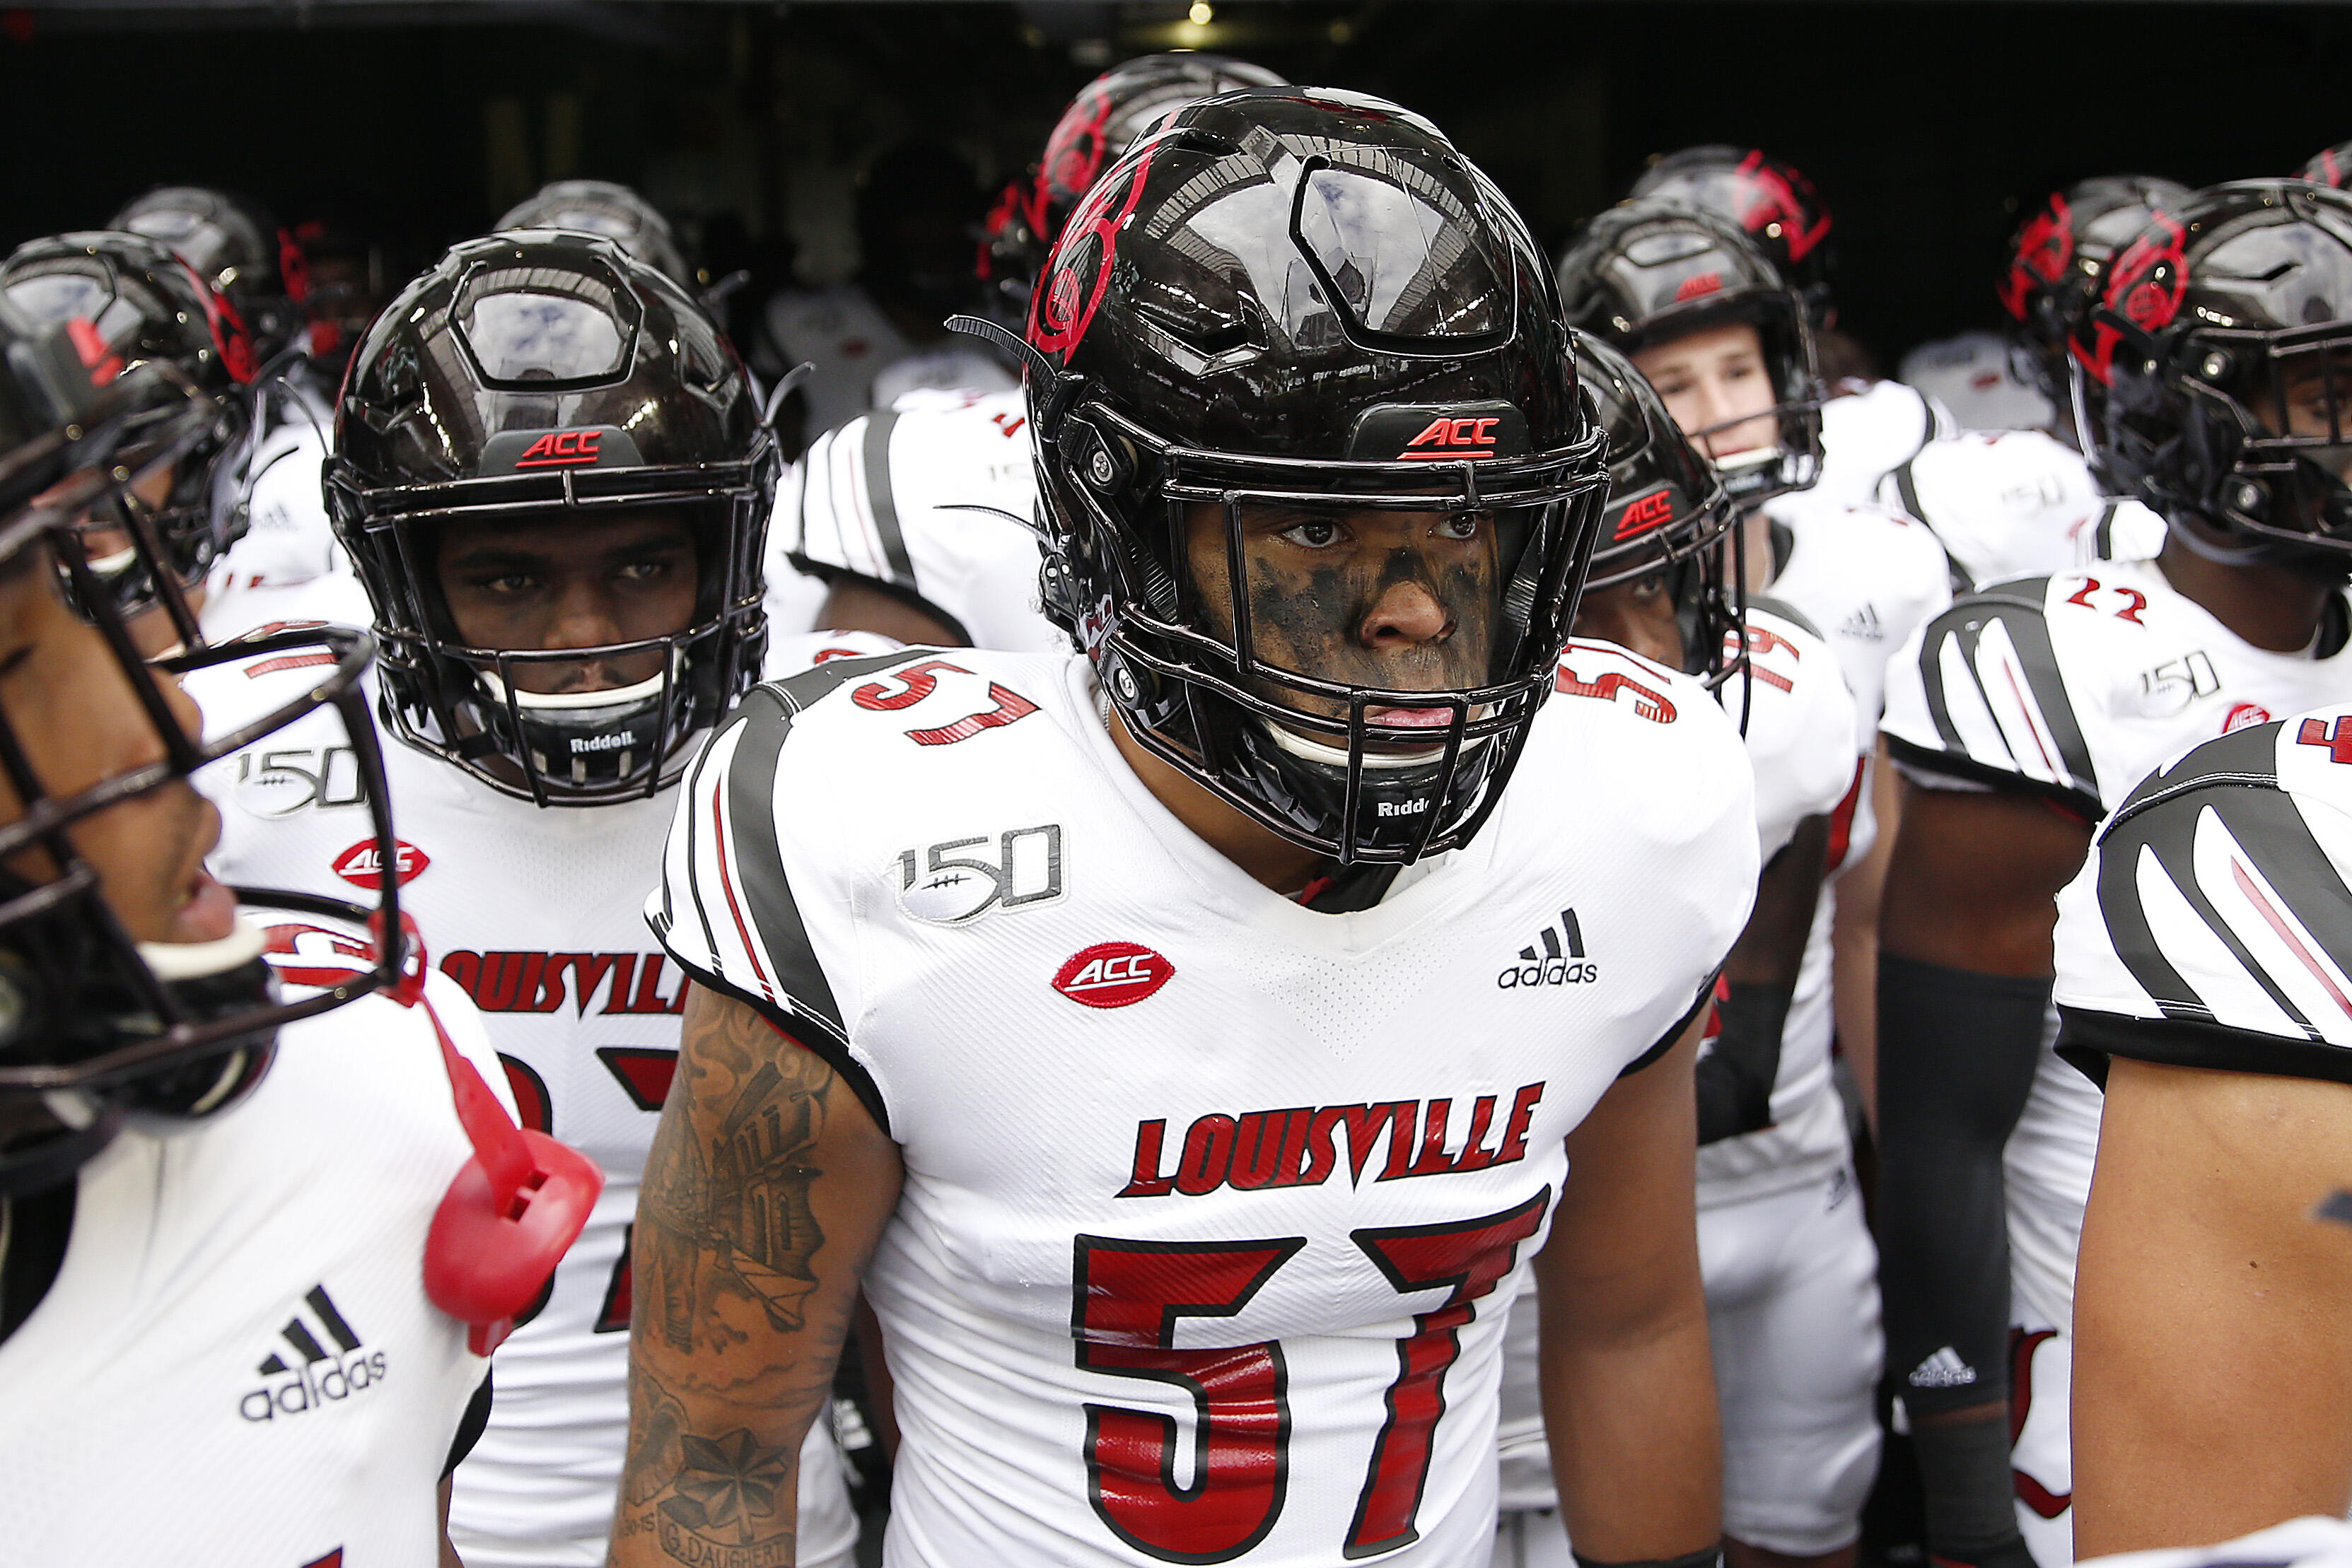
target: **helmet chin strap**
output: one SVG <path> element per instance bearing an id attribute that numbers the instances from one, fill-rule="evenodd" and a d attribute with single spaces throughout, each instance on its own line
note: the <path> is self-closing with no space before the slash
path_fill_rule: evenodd
<path id="1" fill-rule="evenodd" d="M 2275 560 L 2272 550 L 2261 545 L 2246 546 L 2224 545 L 2202 537 L 2183 520 L 2173 517 L 2167 517 L 2168 536 L 2207 561 L 2227 567 L 2240 567 L 2271 564 Z"/>

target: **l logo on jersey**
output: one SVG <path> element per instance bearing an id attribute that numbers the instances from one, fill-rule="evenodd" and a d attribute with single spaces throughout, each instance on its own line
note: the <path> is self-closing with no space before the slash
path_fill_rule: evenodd
<path id="1" fill-rule="evenodd" d="M 351 845 L 332 862 L 331 869 L 339 877 L 370 892 L 381 889 L 383 870 L 376 840 L 370 838 Z M 394 855 L 398 885 L 405 886 L 426 869 L 431 861 L 425 852 L 404 841 L 395 841 Z"/>
<path id="2" fill-rule="evenodd" d="M 279 1332 L 281 1346 L 265 1357 L 255 1369 L 264 1379 L 278 1379 L 242 1396 L 239 1413 L 247 1421 L 265 1421 L 320 1409 L 383 1382 L 387 1369 L 383 1351 L 368 1352 L 320 1283 L 302 1296 L 310 1314 L 297 1311 Z"/>
<path id="3" fill-rule="evenodd" d="M 1123 1008 L 1142 1001 L 1158 991 L 1175 973 L 1171 962 L 1150 948 L 1124 941 L 1093 945 L 1070 957 L 1053 980 L 1054 988 L 1080 1004 L 1097 1009 Z"/>

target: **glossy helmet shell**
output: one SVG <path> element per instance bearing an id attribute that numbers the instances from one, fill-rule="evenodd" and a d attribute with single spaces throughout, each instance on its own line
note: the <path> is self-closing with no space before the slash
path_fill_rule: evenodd
<path id="1" fill-rule="evenodd" d="M 660 272 L 689 292 L 698 287 L 696 276 L 686 261 L 667 218 L 633 188 L 616 183 L 593 180 L 567 180 L 550 183 L 507 212 L 492 226 L 495 231 L 562 230 L 594 235 L 611 240 L 633 257 Z"/>
<path id="2" fill-rule="evenodd" d="M 2352 141 L 2328 147 L 2315 154 L 2297 172 L 2297 178 L 2339 189 L 2352 185 Z"/>
<path id="3" fill-rule="evenodd" d="M 1628 193 L 1629 198 L 1674 201 L 1713 213 L 1738 225 L 1758 246 L 1806 305 L 1810 323 L 1817 329 L 1827 324 L 1832 304 L 1830 289 L 1832 214 L 1809 179 L 1792 165 L 1759 150 L 1722 143 L 1691 147 L 1655 159 Z"/>
<path id="4" fill-rule="evenodd" d="M 1143 744 L 1281 835 L 1345 861 L 1402 862 L 1467 841 L 1494 803 L 1550 681 L 1590 553 L 1602 483 L 1601 444 L 1575 387 L 1575 354 L 1543 256 L 1494 185 L 1427 122 L 1387 101 L 1328 89 L 1255 89 L 1189 105 L 1102 177 L 1064 227 L 1034 299 L 1028 396 L 1048 538 L 1045 603 L 1094 659 L 1129 730 Z M 1274 497 L 1305 506 L 1478 512 L 1495 518 L 1502 597 L 1492 631 L 1491 679 L 1479 688 L 1387 695 L 1276 668 L 1258 658 L 1242 591 L 1239 507 Z M 1368 767 L 1365 746 L 1417 743 L 1431 734 L 1388 733 L 1365 718 L 1370 707 L 1418 703 L 1451 707 L 1442 762 Z M 1213 624 L 1185 546 L 1189 504 L 1222 508 L 1233 628 Z M 1300 736 L 1315 737 L 1321 759 L 1301 754 Z"/>
<path id="5" fill-rule="evenodd" d="M 1738 512 L 1719 474 L 1682 433 L 1654 390 L 1625 357 L 1599 339 L 1579 333 L 1579 381 L 1607 438 L 1608 497 L 1586 586 L 1587 595 L 1666 572 L 1683 626 L 1687 671 L 1717 685 L 1736 669 L 1745 651 L 1739 641 L 1743 586 L 1727 568 L 1724 548 Z"/>
<path id="6" fill-rule="evenodd" d="M 126 204 L 108 224 L 109 229 L 136 234 L 166 246 L 228 302 L 254 340 L 257 360 L 266 364 L 291 344 L 300 323 L 299 308 L 307 277 L 302 254 L 291 236 L 257 204 L 221 191 L 200 186 L 159 185 Z"/>
<path id="7" fill-rule="evenodd" d="M 1631 200 L 1593 217 L 1571 241 L 1558 267 L 1560 290 L 1569 321 L 1630 357 L 1701 329 L 1737 320 L 1754 324 L 1772 377 L 1780 438 L 1773 460 L 1736 468 L 1726 463 L 1726 483 L 1741 507 L 1810 486 L 1818 476 L 1822 456 L 1821 389 L 1809 320 L 1802 305 L 1762 250 L 1737 227 L 1710 213 L 1675 201 Z"/>
<path id="8" fill-rule="evenodd" d="M 2067 350 L 2079 318 L 2098 296 L 2098 273 L 2118 247 L 2146 227 L 2153 212 L 2179 205 L 2192 194 L 2189 188 L 2170 181 L 2142 174 L 2095 176 L 2052 193 L 2018 229 L 2011 243 L 2009 267 L 1997 291 L 2000 305 L 2017 324 L 2015 335 L 2026 354 L 2032 380 L 2054 404 L 2064 407 L 2070 399 Z"/>
<path id="9" fill-rule="evenodd" d="M 1111 68 L 1081 89 L 1058 119 L 1037 164 L 1008 183 L 987 216 L 976 269 L 994 313 L 1007 324 L 1017 327 L 1027 317 L 1030 290 L 1063 224 L 1090 186 L 1139 139 L 1188 103 L 1237 89 L 1284 84 L 1281 76 L 1248 62 L 1212 53 L 1183 51 L 1141 56 Z"/>
<path id="10" fill-rule="evenodd" d="M 170 490 L 160 507 L 151 509 L 120 490 L 92 515 L 94 523 L 120 522 L 126 533 L 151 527 L 168 581 L 183 591 L 201 585 L 214 563 L 244 531 L 244 514 L 233 494 L 251 425 L 245 387 L 257 371 L 257 349 L 233 307 L 181 259 L 157 242 L 129 234 L 100 231 L 70 234 L 26 243 L 0 264 L 0 293 L 39 329 L 68 329 L 95 364 L 111 364 L 118 373 L 148 365 L 169 365 L 178 378 L 208 400 L 209 423 L 202 437 L 180 449 Z M 128 614 L 153 606 L 171 592 L 146 570 L 102 569 L 109 592 Z"/>
<path id="11" fill-rule="evenodd" d="M 2191 517 L 2234 541 L 2243 559 L 2280 559 L 2336 570 L 2352 564 L 2352 494 L 2336 470 L 2352 436 L 2352 379 L 2339 368 L 2352 350 L 2352 195 L 2301 181 L 2264 179 L 2213 186 L 2151 219 L 2108 263 L 2099 298 L 2080 320 L 2072 348 L 2084 376 L 2105 392 L 2100 449 L 2109 469 L 2176 528 Z M 2335 434 L 2315 437 L 2289 433 L 2275 391 L 2301 371 L 2326 376 Z"/>
<path id="12" fill-rule="evenodd" d="M 778 469 L 776 449 L 740 364 L 713 322 L 677 283 L 606 240 L 563 231 L 495 235 L 457 245 L 385 307 L 358 347 L 337 408 L 335 446 L 323 472 L 330 514 L 376 610 L 384 718 L 404 741 L 437 754 L 499 790 L 544 805 L 592 805 L 658 792 L 684 771 L 692 738 L 757 678 L 766 638 L 760 555 Z M 434 566 L 440 529 L 467 520 L 582 519 L 649 508 L 679 514 L 696 532 L 698 587 L 691 624 L 675 633 L 604 649 L 603 658 L 660 654 L 659 691 L 625 688 L 608 704 L 549 703 L 519 690 L 515 672 L 532 663 L 565 663 L 562 654 L 468 647 L 457 633 Z"/>

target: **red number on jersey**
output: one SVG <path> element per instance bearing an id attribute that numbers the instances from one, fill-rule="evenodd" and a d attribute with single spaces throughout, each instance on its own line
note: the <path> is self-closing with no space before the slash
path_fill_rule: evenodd
<path id="1" fill-rule="evenodd" d="M 2124 607 L 2115 612 L 2117 618 L 2136 625 L 2145 625 L 2138 613 L 2146 608 L 2148 601 L 2146 596 L 2136 590 L 2120 586 L 2109 591 L 2127 601 Z M 2084 577 L 2084 586 L 2067 599 L 2066 602 L 2088 609 L 2096 610 L 2089 601 L 2089 595 L 2101 591 L 2101 584 L 2096 578 Z"/>
<path id="2" fill-rule="evenodd" d="M 2298 729 L 2297 741 L 2299 745 L 2326 747 L 2330 752 L 2330 762 L 2337 764 L 2352 764 L 2352 716 L 2337 716 L 2331 728 L 2327 722 L 2316 717 L 2305 717 Z"/>
<path id="3" fill-rule="evenodd" d="M 856 687 L 850 693 L 853 703 L 870 711 L 898 711 L 925 699 L 937 688 L 939 673 L 972 674 L 967 669 L 943 659 L 930 659 L 891 673 L 887 678 L 900 681 L 903 689 L 892 691 L 881 680 Z M 954 744 L 987 730 L 1007 725 L 1037 711 L 1034 705 L 992 681 L 987 690 L 995 707 L 941 727 L 910 729 L 905 733 L 919 745 L 930 746 Z"/>
<path id="4" fill-rule="evenodd" d="M 1085 1458 L 1095 1511 L 1122 1541 L 1165 1562 L 1229 1562 L 1260 1542 L 1281 1512 L 1287 1479 L 1286 1368 L 1279 1341 L 1190 1352 L 1173 1348 L 1176 1323 L 1183 1316 L 1229 1317 L 1239 1312 L 1305 1241 L 1299 1239 L 1192 1243 L 1123 1240 L 1082 1235 L 1076 1239 L 1073 1323 L 1081 1368 L 1172 1384 L 1192 1393 L 1196 1411 L 1189 1486 L 1176 1484 L 1178 1424 L 1165 1415 L 1088 1403 Z M 1355 1231 L 1351 1238 L 1401 1295 L 1451 1287 L 1443 1303 L 1414 1317 L 1414 1332 L 1396 1343 L 1400 1374 L 1387 1393 L 1389 1418 L 1375 1441 L 1344 1552 L 1349 1559 L 1390 1552 L 1418 1538 L 1415 1519 L 1433 1458 L 1434 1428 L 1445 1407 L 1444 1379 L 1459 1355 L 1459 1332 L 1515 1263 L 1518 1246 L 1539 1229 L 1551 1195 L 1549 1187 L 1511 1210 L 1463 1222 Z"/>
<path id="5" fill-rule="evenodd" d="M 1357 1230 L 1352 1238 L 1402 1295 L 1449 1285 L 1452 1290 L 1439 1308 L 1415 1315 L 1415 1333 L 1397 1343 L 1401 1375 L 1388 1394 L 1389 1418 L 1377 1441 L 1345 1550 L 1350 1559 L 1394 1550 L 1418 1539 L 1414 1520 L 1432 1460 L 1434 1426 L 1444 1409 L 1444 1377 L 1459 1355 L 1459 1331 L 1515 1263 L 1518 1246 L 1539 1228 L 1551 1194 L 1548 1188 L 1504 1213 L 1447 1225 Z"/>
<path id="6" fill-rule="evenodd" d="M 1081 1235 L 1076 1240 L 1074 1329 L 1079 1366 L 1116 1375 L 1172 1384 L 1192 1393 L 1196 1411 L 1189 1486 L 1176 1484 L 1178 1424 L 1164 1415 L 1088 1403 L 1085 1456 L 1091 1500 L 1097 1514 L 1121 1541 L 1162 1561 L 1201 1563 L 1231 1561 L 1261 1542 L 1279 1513 L 1286 1480 L 1286 1371 L 1278 1342 L 1188 1352 L 1172 1348 L 1180 1318 L 1233 1316 L 1306 1241 L 1298 1238 L 1234 1243 L 1178 1243 L 1122 1240 Z"/>

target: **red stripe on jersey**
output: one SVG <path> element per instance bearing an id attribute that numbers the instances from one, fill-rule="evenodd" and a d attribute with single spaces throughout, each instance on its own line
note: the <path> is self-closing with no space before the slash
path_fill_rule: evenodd
<path id="1" fill-rule="evenodd" d="M 777 1000 L 773 988 L 760 964 L 756 948 L 737 900 L 727 851 L 728 829 L 723 804 L 725 782 L 723 778 L 713 786 L 713 816 L 717 830 L 715 833 L 722 889 L 725 893 L 730 911 L 762 991 L 772 1002 Z"/>
<path id="2" fill-rule="evenodd" d="M 2231 862 L 2232 876 L 2237 885 L 2282 940 L 2304 966 L 2322 985 L 2347 1017 L 2352 1017 L 2352 1002 L 2287 925 L 2284 917 L 2263 894 L 2242 865 L 2233 857 Z"/>

